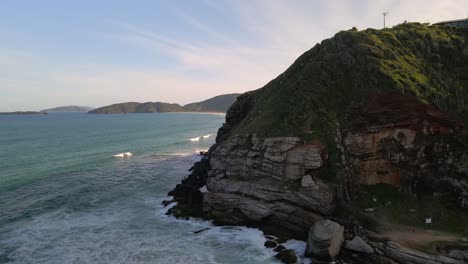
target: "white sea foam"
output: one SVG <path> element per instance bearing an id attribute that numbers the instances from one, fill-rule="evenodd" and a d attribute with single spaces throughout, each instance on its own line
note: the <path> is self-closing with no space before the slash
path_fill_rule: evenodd
<path id="1" fill-rule="evenodd" d="M 134 155 L 130 152 L 123 152 L 125 153 L 121 153 L 113 155 L 113 157 L 120 158 L 125 158 L 133 156 Z"/>
<path id="2" fill-rule="evenodd" d="M 289 240 L 282 244 L 284 246 L 289 249 L 292 249 L 296 254 L 300 260 L 299 263 L 308 264 L 313 262 L 310 259 L 306 258 L 304 258 L 304 255 L 306 246 L 306 242 L 292 239 L 293 240 Z"/>
<path id="3" fill-rule="evenodd" d="M 187 140 L 194 142 L 194 141 L 198 141 L 203 139 L 207 139 L 211 137 L 213 134 L 211 133 L 209 134 L 208 134 L 192 138 L 190 138 Z"/>
<path id="4" fill-rule="evenodd" d="M 213 134 L 208 134 L 201 137 L 205 139 L 208 138 Z"/>

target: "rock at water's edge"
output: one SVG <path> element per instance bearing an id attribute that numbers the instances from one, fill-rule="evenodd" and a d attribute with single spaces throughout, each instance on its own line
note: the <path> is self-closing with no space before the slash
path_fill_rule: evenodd
<path id="1" fill-rule="evenodd" d="M 311 257 L 315 258 L 319 260 L 330 260 L 337 256 L 339 253 L 344 240 L 344 227 L 335 222 L 328 220 L 322 220 L 316 222 L 310 229 L 308 236 L 305 255 L 307 257 Z"/>
<path id="2" fill-rule="evenodd" d="M 290 264 L 297 263 L 297 257 L 294 251 L 290 249 L 285 249 L 278 253 L 275 257 L 282 261 L 284 263 Z"/>

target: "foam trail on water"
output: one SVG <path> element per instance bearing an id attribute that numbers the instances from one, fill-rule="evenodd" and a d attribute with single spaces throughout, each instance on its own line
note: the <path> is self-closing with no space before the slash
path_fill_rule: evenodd
<path id="1" fill-rule="evenodd" d="M 120 158 L 125 158 L 133 156 L 134 155 L 130 152 L 123 152 L 125 153 L 121 153 L 113 155 L 113 157 Z"/>
<path id="2" fill-rule="evenodd" d="M 194 141 L 198 141 L 202 139 L 206 139 L 210 138 L 213 134 L 211 133 L 209 134 L 208 134 L 192 138 L 190 138 L 187 140 L 194 142 Z"/>
<path id="3" fill-rule="evenodd" d="M 213 134 L 208 134 L 201 137 L 205 139 L 208 138 Z"/>

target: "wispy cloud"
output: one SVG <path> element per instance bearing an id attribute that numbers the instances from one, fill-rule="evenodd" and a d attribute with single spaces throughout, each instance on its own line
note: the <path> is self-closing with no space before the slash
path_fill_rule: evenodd
<path id="1" fill-rule="evenodd" d="M 0 49 L 0 104 L 19 109 L 28 107 L 38 109 L 61 104 L 87 104 L 96 106 L 125 101 L 161 101 L 186 103 L 229 92 L 242 92 L 259 88 L 285 70 L 297 57 L 322 39 L 330 37 L 337 31 L 355 26 L 359 28 L 382 27 L 382 12 L 389 11 L 388 24 L 393 25 L 405 21 L 435 22 L 441 20 L 464 17 L 468 11 L 466 0 L 449 0 L 445 1 L 431 0 L 382 0 L 350 1 L 346 0 L 324 1 L 277 0 L 237 1 L 220 1 L 206 0 L 201 2 L 214 13 L 225 13 L 235 29 L 228 29 L 200 14 L 188 12 L 174 4 L 171 9 L 175 19 L 196 34 L 184 34 L 184 31 L 171 32 L 141 21 L 113 20 L 106 25 L 113 30 L 101 34 L 110 44 L 117 43 L 125 45 L 127 51 L 145 53 L 150 60 L 159 61 L 162 56 L 169 59 L 166 67 L 147 65 L 135 66 L 83 59 L 70 61 L 59 59 L 53 54 L 40 55 L 36 52 Z"/>

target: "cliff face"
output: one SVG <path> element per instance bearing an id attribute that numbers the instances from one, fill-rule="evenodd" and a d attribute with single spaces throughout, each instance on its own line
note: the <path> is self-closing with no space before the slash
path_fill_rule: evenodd
<path id="1" fill-rule="evenodd" d="M 467 138 L 463 123 L 431 105 L 422 103 L 412 96 L 394 93 L 370 98 L 368 105 L 358 111 L 355 118 L 348 123 L 342 130 L 344 147 L 351 167 L 358 183 L 369 185 L 383 183 L 394 185 L 403 189 L 410 190 L 419 182 L 428 181 L 427 187 L 434 186 L 434 183 L 447 177 L 462 178 L 468 174 L 464 164 L 466 160 Z M 434 191 L 431 187 L 427 192 Z"/>
<path id="2" fill-rule="evenodd" d="M 187 178 L 171 192 L 179 203 L 170 212 L 177 216 L 196 215 L 224 224 L 255 226 L 275 235 L 304 239 L 313 223 L 324 218 L 334 218 L 348 229 L 362 225 L 357 219 L 362 219 L 362 208 L 357 208 L 353 201 L 364 198 L 363 186 L 387 185 L 395 187 L 395 192 L 413 194 L 422 199 L 428 197 L 448 208 L 458 218 L 468 216 L 468 136 L 466 128 L 468 106 L 468 30 L 411 24 L 391 29 L 341 32 L 305 53 L 284 73 L 261 89 L 241 95 L 227 113 L 226 122 L 219 130 L 216 143 Z M 436 221 L 460 224 L 464 233 L 468 227 L 457 219 L 446 219 L 442 217 Z M 394 223 L 392 219 L 377 219 L 377 221 Z M 208 190 L 202 193 L 198 189 L 205 185 Z"/>
<path id="3" fill-rule="evenodd" d="M 331 215 L 335 208 L 335 190 L 320 180 L 311 178 L 309 183 L 301 185 L 301 181 L 306 173 L 312 174 L 323 166 L 325 155 L 321 146 L 312 144 L 301 144 L 300 139 L 296 137 L 270 138 L 259 138 L 254 135 L 237 135 L 224 142 L 214 149 L 211 154 L 210 163 L 206 181 L 206 185 L 209 192 L 205 193 L 203 199 L 203 210 L 204 216 L 224 224 L 241 224 L 255 226 L 262 226 L 267 229 L 287 231 L 291 231 L 293 236 L 304 238 L 304 231 L 308 229 L 312 223 L 322 218 L 321 215 Z"/>

